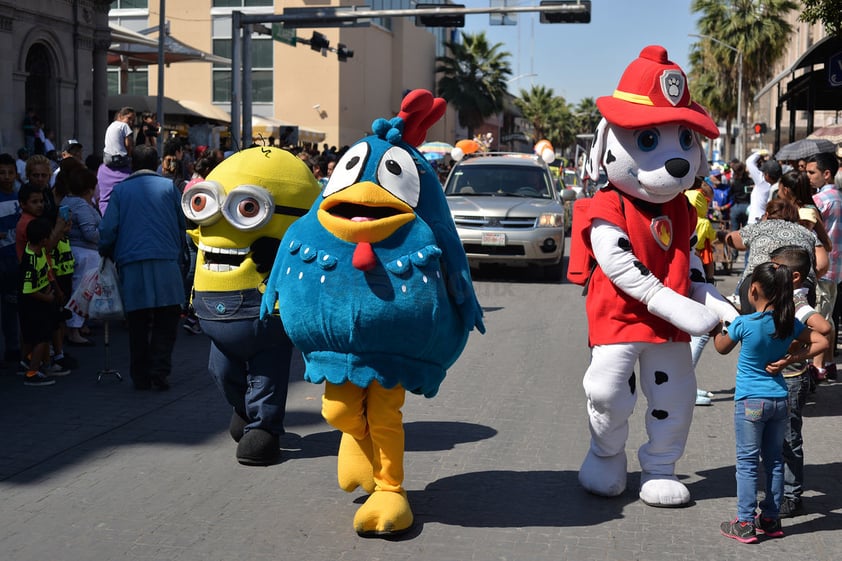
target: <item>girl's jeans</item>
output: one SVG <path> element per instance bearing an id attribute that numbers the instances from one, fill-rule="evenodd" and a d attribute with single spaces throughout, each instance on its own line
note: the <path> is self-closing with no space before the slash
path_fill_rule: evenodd
<path id="1" fill-rule="evenodd" d="M 753 521 L 756 514 L 757 498 L 758 467 L 762 456 L 766 479 L 765 499 L 759 504 L 762 516 L 775 519 L 779 518 L 779 509 L 783 497 L 784 483 L 784 465 L 782 451 L 788 417 L 787 398 L 747 398 L 735 402 L 735 414 L 734 419 L 736 443 L 736 472 L 738 511 L 738 520 L 743 521 Z"/>

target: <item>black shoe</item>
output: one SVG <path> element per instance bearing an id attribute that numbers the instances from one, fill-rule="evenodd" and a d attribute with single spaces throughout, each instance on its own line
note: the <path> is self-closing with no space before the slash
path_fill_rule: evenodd
<path id="1" fill-rule="evenodd" d="M 251 466 L 266 466 L 271 465 L 277 462 L 280 453 L 279 444 L 279 437 L 262 429 L 251 429 L 243 435 L 238 445 L 236 455 L 237 459 L 240 464 Z"/>
<path id="2" fill-rule="evenodd" d="M 755 523 L 756 533 L 759 535 L 764 535 L 770 538 L 783 537 L 784 533 L 782 530 L 780 519 L 766 518 L 759 514 L 755 519 Z"/>
<path id="3" fill-rule="evenodd" d="M 720 526 L 721 532 L 724 536 L 734 539 L 743 543 L 754 543 L 758 541 L 755 526 L 753 521 L 746 521 L 742 522 L 737 519 L 730 521 L 722 522 Z"/>
<path id="4" fill-rule="evenodd" d="M 802 501 L 798 499 L 787 497 L 784 498 L 780 507 L 779 516 L 782 518 L 789 518 L 805 514 L 805 511 Z"/>
<path id="5" fill-rule="evenodd" d="M 239 443 L 244 434 L 244 429 L 248 422 L 235 410 L 232 413 L 229 423 L 229 433 L 233 440 Z"/>

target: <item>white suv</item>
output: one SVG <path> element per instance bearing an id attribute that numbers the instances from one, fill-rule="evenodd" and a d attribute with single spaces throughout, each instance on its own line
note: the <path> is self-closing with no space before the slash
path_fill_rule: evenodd
<path id="1" fill-rule="evenodd" d="M 461 241 L 472 266 L 487 263 L 511 265 L 539 265 L 543 268 L 546 279 L 556 281 L 563 279 L 563 261 L 565 246 L 565 217 L 563 205 L 552 175 L 546 164 L 536 156 L 512 153 L 490 153 L 466 158 L 456 164 L 449 174 L 445 187 L 445 195 Z"/>

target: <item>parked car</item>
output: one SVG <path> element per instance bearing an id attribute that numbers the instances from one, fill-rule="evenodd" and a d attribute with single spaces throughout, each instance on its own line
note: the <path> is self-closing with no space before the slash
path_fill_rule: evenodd
<path id="1" fill-rule="evenodd" d="M 565 223 L 563 203 L 547 165 L 538 156 L 509 153 L 493 153 L 467 158 L 457 163 L 451 171 L 445 185 L 445 195 L 460 238 L 471 266 L 487 263 L 521 266 L 540 265 L 547 280 L 561 280 L 563 276 L 563 260 L 565 249 Z"/>

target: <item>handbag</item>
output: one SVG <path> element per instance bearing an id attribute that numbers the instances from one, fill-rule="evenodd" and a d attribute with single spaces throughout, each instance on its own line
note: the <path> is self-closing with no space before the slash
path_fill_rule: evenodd
<path id="1" fill-rule="evenodd" d="M 90 301 L 88 312 L 88 318 L 104 320 L 121 319 L 125 316 L 119 286 L 119 279 L 116 267 L 113 260 L 101 256 L 100 265 L 97 270 L 96 283 Z"/>
<path id="2" fill-rule="evenodd" d="M 80 316 L 87 318 L 92 297 L 95 291 L 99 273 L 99 267 L 92 269 L 83 275 L 82 279 L 74 290 L 69 300 L 64 307 Z"/>

